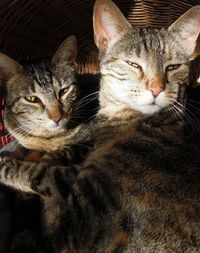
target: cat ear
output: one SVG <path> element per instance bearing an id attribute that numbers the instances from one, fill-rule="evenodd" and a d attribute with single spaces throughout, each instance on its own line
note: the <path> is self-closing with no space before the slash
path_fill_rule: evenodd
<path id="1" fill-rule="evenodd" d="M 9 79 L 16 74 L 20 72 L 22 72 L 23 67 L 18 63 L 14 60 L 6 55 L 2 53 L 0 53 L 0 80 L 7 80 Z"/>
<path id="2" fill-rule="evenodd" d="M 78 51 L 77 44 L 77 40 L 75 36 L 73 35 L 63 41 L 57 50 L 53 57 L 52 61 L 53 65 L 57 65 L 55 66 L 68 62 L 73 62 L 73 65 L 76 61 L 76 59 Z"/>
<path id="3" fill-rule="evenodd" d="M 94 39 L 96 44 L 100 51 L 101 51 L 105 52 L 107 48 L 110 44 L 112 44 L 118 40 L 131 26 L 132 25 L 128 22 L 119 9 L 111 0 L 96 0 L 94 7 L 93 16 L 93 17 Z"/>
<path id="4" fill-rule="evenodd" d="M 193 7 L 186 12 L 176 21 L 171 25 L 168 29 L 170 33 L 177 42 L 178 40 L 180 44 L 183 48 L 183 49 L 191 58 L 191 60 L 194 56 L 192 55 L 195 49 L 197 39 L 200 32 L 200 5 L 198 5 Z"/>

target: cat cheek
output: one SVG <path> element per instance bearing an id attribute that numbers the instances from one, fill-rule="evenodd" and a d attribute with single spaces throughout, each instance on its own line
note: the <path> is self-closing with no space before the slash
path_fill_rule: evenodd
<path id="1" fill-rule="evenodd" d="M 164 108 L 165 107 L 166 107 L 172 103 L 170 98 L 169 97 L 170 93 L 165 91 L 164 91 L 155 99 L 157 100 L 155 100 L 157 104 Z"/>
<path id="2" fill-rule="evenodd" d="M 178 73 L 168 73 L 167 79 L 168 83 L 174 83 L 183 84 L 188 83 L 188 73 L 176 72 Z"/>
<path id="3" fill-rule="evenodd" d="M 18 113 L 18 108 L 15 107 L 17 106 L 12 106 L 10 109 L 10 111 L 14 113 Z"/>
<path id="4" fill-rule="evenodd" d="M 170 83 L 176 80 L 177 79 L 175 73 L 172 71 L 170 71 L 166 73 L 166 83 Z"/>
<path id="5" fill-rule="evenodd" d="M 131 80 L 133 77 L 133 79 L 141 81 L 144 75 L 142 70 L 140 68 L 136 68 L 132 67 L 129 71 L 129 75 L 131 76 Z"/>
<path id="6" fill-rule="evenodd" d="M 20 113 L 25 110 L 24 109 L 20 104 L 16 104 L 11 107 L 11 111 L 16 114 Z"/>
<path id="7" fill-rule="evenodd" d="M 142 80 L 143 76 L 143 72 L 140 70 L 138 70 L 136 74 L 136 76 L 138 80 Z"/>

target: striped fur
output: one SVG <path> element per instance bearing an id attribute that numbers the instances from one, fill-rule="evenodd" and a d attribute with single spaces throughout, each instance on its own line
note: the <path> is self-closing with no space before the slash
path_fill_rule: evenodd
<path id="1" fill-rule="evenodd" d="M 192 42 L 196 40 L 199 33 L 198 29 L 191 28 L 194 23 L 198 24 L 197 19 L 191 20 L 182 32 L 178 30 L 178 24 L 174 23 L 169 29 L 163 29 L 159 30 L 146 28 L 132 28 L 130 24 L 120 16 L 119 10 L 111 5 L 110 1 L 103 0 L 96 5 L 94 12 L 94 28 L 95 40 L 100 52 L 100 65 L 102 77 L 101 82 L 101 92 L 100 97 L 102 113 L 112 117 L 114 113 L 128 107 L 148 115 L 152 114 L 168 106 L 169 107 L 175 104 L 178 108 L 179 96 L 184 96 L 184 91 L 188 83 L 189 69 L 189 62 L 192 58 L 192 52 L 187 52 L 188 45 L 185 42 L 191 43 L 195 47 Z M 198 9 L 195 14 L 198 15 Z M 188 13 L 188 16 L 192 15 Z"/>
<path id="2" fill-rule="evenodd" d="M 5 122 L 8 130 L 14 138 L 14 142 L 0 151 L 7 154 L 11 157 L 15 157 L 21 160 L 23 167 L 23 160 L 42 162 L 48 163 L 50 167 L 54 164 L 68 164 L 68 165 L 81 163 L 86 157 L 93 143 L 89 142 L 90 134 L 89 126 L 83 123 L 81 117 L 76 117 L 81 115 L 81 109 L 77 111 L 79 88 L 76 77 L 75 62 L 77 51 L 77 42 L 75 37 L 71 36 L 63 42 L 54 55 L 52 61 L 43 59 L 38 59 L 31 61 L 23 62 L 23 66 L 3 54 L 0 54 L 0 76 L 4 77 L 6 94 Z M 21 224 L 23 220 L 29 220 L 32 212 L 38 212 L 38 206 L 34 205 L 31 211 L 26 207 L 31 201 L 16 200 L 15 213 L 19 214 L 14 216 L 14 240 L 11 246 L 11 251 L 14 252 L 36 250 L 37 242 L 34 240 L 33 231 L 29 231 L 26 224 Z M 84 98 L 81 107 L 84 111 Z M 34 246 L 31 250 L 30 239 Z M 32 102 L 30 98 L 37 98 Z M 40 217 L 38 215 L 38 226 Z M 21 209 L 21 216 L 19 211 Z"/>
<path id="3" fill-rule="evenodd" d="M 74 114 L 77 115 L 76 106 L 79 90 L 76 77 L 75 63 L 77 52 L 77 42 L 75 37 L 71 36 L 62 43 L 54 55 L 52 61 L 39 59 L 31 62 L 24 62 L 23 66 L 6 56 L 0 53 L 0 75 L 6 77 L 7 83 L 4 88 L 6 89 L 6 97 L 5 122 L 8 130 L 15 139 L 14 143 L 16 142 L 28 150 L 34 150 L 46 154 L 44 159 L 51 158 L 55 160 L 57 152 L 60 160 L 61 154 L 63 154 L 63 159 L 69 156 L 70 150 L 70 144 L 74 145 L 79 142 L 86 143 L 89 138 L 89 127 L 85 124 L 81 124 L 81 119 L 77 119 L 73 127 L 70 127 L 74 121 Z M 30 99 L 36 99 L 32 102 Z M 26 152 L 25 153 L 21 156 L 25 156 Z M 59 153 L 58 150 L 62 151 Z"/>
<path id="4" fill-rule="evenodd" d="M 43 203 L 43 225 L 47 235 L 47 252 L 62 252 L 65 248 L 66 252 L 110 252 L 124 252 L 128 253 L 137 252 L 198 252 L 200 246 L 199 213 L 200 209 L 199 186 L 200 151 L 198 147 L 183 138 L 181 128 L 174 122 L 169 124 L 170 115 L 163 113 L 154 117 L 132 123 L 129 117 L 126 123 L 119 125 L 116 120 L 116 126 L 109 126 L 107 120 L 107 127 L 98 130 L 98 135 L 96 139 L 98 145 L 89 157 L 82 168 L 71 166 L 55 166 L 50 168 L 48 163 L 37 165 L 23 162 L 23 167 L 19 161 L 1 160 L 1 182 L 21 190 L 39 195 Z"/>
<path id="5" fill-rule="evenodd" d="M 24 63 L 23 69 L 12 75 L 12 78 L 9 77 L 6 87 L 7 96 L 6 97 L 5 119 L 8 130 L 24 148 L 47 152 L 56 150 L 68 144 L 75 143 L 83 137 L 86 139 L 87 129 L 77 123 L 77 127 L 72 129 L 68 128 L 71 120 L 72 120 L 79 89 L 76 78 L 74 60 L 72 56 L 77 49 L 75 38 L 72 36 L 65 40 L 54 56 L 53 61 L 36 61 L 32 63 Z M 6 60 L 1 54 L 0 61 L 4 64 L 3 68 L 8 68 Z M 60 58 L 59 51 L 62 49 L 65 53 L 65 59 Z M 35 101 L 29 101 L 30 98 L 35 98 Z"/>
<path id="6" fill-rule="evenodd" d="M 88 253 L 104 253 L 189 252 L 199 252 L 200 244 L 200 223 L 199 219 L 200 205 L 200 149 L 187 138 L 183 134 L 182 124 L 174 119 L 168 107 L 173 105 L 167 97 L 173 96 L 183 104 L 185 99 L 184 92 L 180 92 L 181 82 L 187 80 L 189 73 L 188 68 L 189 60 L 192 56 L 191 49 L 186 42 L 186 36 L 182 45 L 185 49 L 184 62 L 167 78 L 175 81 L 167 83 L 164 90 L 160 90 L 162 82 L 157 78 L 151 91 L 157 98 L 164 92 L 166 101 L 162 103 L 162 110 L 156 114 L 154 108 L 151 116 L 142 114 L 150 114 L 148 110 L 136 109 L 134 97 L 120 96 L 119 90 L 123 91 L 122 95 L 129 91 L 130 85 L 138 84 L 138 79 L 135 83 L 131 81 L 137 76 L 134 70 L 127 65 L 121 59 L 111 61 L 111 55 L 120 57 L 126 55 L 130 57 L 135 54 L 135 39 L 130 39 L 131 34 L 137 34 L 139 42 L 144 38 L 144 33 L 149 33 L 146 47 L 152 37 L 152 43 L 158 40 L 163 33 L 163 43 L 171 39 L 171 43 L 175 43 L 171 50 L 175 54 L 180 49 L 173 37 L 181 38 L 179 32 L 189 31 L 184 27 L 185 20 L 194 24 L 197 19 L 200 23 L 200 7 L 195 7 L 187 13 L 167 31 L 135 30 L 131 33 L 130 26 L 118 9 L 110 0 L 97 0 L 94 13 L 94 26 L 106 17 L 106 27 L 102 34 L 98 34 L 95 26 L 95 41 L 101 52 L 100 64 L 102 74 L 100 96 L 100 110 L 94 122 L 94 133 L 95 147 L 82 166 L 51 166 L 46 162 L 38 164 L 22 162 L 1 156 L 0 182 L 20 190 L 33 193 L 39 195 L 43 203 L 43 218 L 44 228 L 47 238 L 47 252 Z M 189 30 L 194 36 L 196 27 L 191 25 Z M 149 50 L 146 61 L 153 57 Z M 152 65 L 152 70 L 157 70 L 158 65 Z M 190 44 L 195 44 L 195 37 L 193 42 L 190 36 Z M 159 106 L 155 100 L 151 106 Z M 152 85 L 151 79 L 147 84 Z M 160 93 L 156 95 L 158 89 Z"/>

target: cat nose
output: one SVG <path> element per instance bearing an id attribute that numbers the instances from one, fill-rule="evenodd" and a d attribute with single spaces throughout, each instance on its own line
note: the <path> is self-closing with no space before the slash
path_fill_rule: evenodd
<path id="1" fill-rule="evenodd" d="M 52 120 L 57 124 L 60 122 L 63 116 L 63 115 L 59 107 L 60 106 L 52 106 L 47 109 L 47 114 L 49 118 L 50 119 Z"/>
<path id="2" fill-rule="evenodd" d="M 62 114 L 61 113 L 57 115 L 54 115 L 51 119 L 57 124 L 60 122 L 62 118 Z"/>
<path id="3" fill-rule="evenodd" d="M 151 88 L 150 91 L 151 91 L 153 96 L 154 96 L 154 98 L 158 96 L 163 90 L 164 92 L 164 89 L 157 87 L 155 88 Z"/>
<path id="4" fill-rule="evenodd" d="M 149 80 L 148 90 L 150 90 L 151 91 L 153 96 L 154 96 L 154 98 L 158 96 L 161 92 L 165 90 L 165 88 L 164 77 L 160 74 L 155 74 L 155 76 Z"/>

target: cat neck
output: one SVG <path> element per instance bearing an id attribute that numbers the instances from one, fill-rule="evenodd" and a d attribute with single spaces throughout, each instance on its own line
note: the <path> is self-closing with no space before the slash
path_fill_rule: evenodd
<path id="1" fill-rule="evenodd" d="M 40 136 L 28 135 L 28 136 L 18 133 L 17 134 L 11 130 L 13 129 L 8 127 L 8 130 L 17 141 L 24 147 L 28 149 L 35 150 L 43 152 L 49 152 L 61 149 L 66 145 L 70 145 L 75 143 L 84 141 L 88 141 L 90 134 L 88 134 L 89 130 L 89 128 L 86 124 L 82 124 L 78 126 L 77 127 L 70 130 L 68 129 L 59 134 L 52 136 Z"/>

